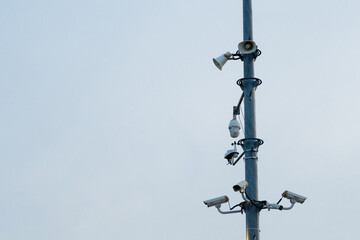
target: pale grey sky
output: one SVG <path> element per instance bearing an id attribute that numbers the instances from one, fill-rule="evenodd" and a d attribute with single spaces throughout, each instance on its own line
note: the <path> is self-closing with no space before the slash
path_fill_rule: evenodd
<path id="1" fill-rule="evenodd" d="M 234 51 L 242 38 L 242 1 L 186 1 L 161 0 L 155 1 L 102 0 L 86 1 L 13 0 L 0 3 L 0 146 L 0 239 L 17 240 L 139 239 L 245 239 L 245 215 L 219 215 L 215 208 L 207 209 L 202 200 L 228 194 L 231 204 L 241 202 L 241 196 L 232 191 L 233 184 L 244 179 L 244 166 L 242 162 L 233 167 L 227 166 L 223 156 L 232 141 L 228 133 L 227 127 L 241 92 L 235 82 L 242 77 L 242 62 L 228 62 L 221 73 L 210 60 L 227 51 Z M 264 81 L 257 91 L 257 135 L 266 142 L 259 150 L 259 199 L 276 202 L 285 189 L 307 196 L 306 202 L 290 211 L 262 211 L 260 218 L 261 238 L 284 240 L 355 238 L 360 210 L 355 207 L 360 198 L 359 175 L 360 162 L 358 140 L 360 129 L 359 93 L 360 18 L 358 12 L 360 2 L 347 0 L 259 1 L 253 0 L 254 39 L 263 53 L 255 63 L 256 76 Z"/>

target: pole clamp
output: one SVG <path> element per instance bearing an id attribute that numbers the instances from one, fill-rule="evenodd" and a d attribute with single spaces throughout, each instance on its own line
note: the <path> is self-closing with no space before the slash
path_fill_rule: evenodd
<path id="1" fill-rule="evenodd" d="M 240 139 L 237 144 L 241 146 L 243 148 L 244 152 L 258 152 L 258 150 L 259 146 L 263 144 L 265 142 L 261 139 L 255 138 L 243 138 L 245 139 Z"/>
<path id="2" fill-rule="evenodd" d="M 258 78 L 252 77 L 248 77 L 250 78 L 242 78 L 238 80 L 237 81 L 236 83 L 242 88 L 240 89 L 244 89 L 244 84 L 249 84 L 249 83 L 253 86 L 251 87 L 256 87 L 262 84 L 262 80 Z"/>
<path id="3" fill-rule="evenodd" d="M 232 60 L 239 60 L 244 61 L 244 57 L 247 55 L 250 55 L 255 62 L 257 58 L 257 57 L 261 55 L 261 53 L 262 53 L 260 49 L 256 49 L 254 52 L 246 54 L 244 53 L 242 53 L 238 50 L 235 54 L 231 54 L 231 56 L 227 59 Z"/>

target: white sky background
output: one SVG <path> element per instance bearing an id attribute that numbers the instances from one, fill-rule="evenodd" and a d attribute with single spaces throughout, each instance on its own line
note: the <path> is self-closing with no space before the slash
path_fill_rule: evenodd
<path id="1" fill-rule="evenodd" d="M 242 197 L 232 191 L 232 185 L 244 179 L 244 165 L 240 161 L 235 167 L 227 166 L 223 156 L 232 141 L 226 129 L 232 115 L 232 106 L 238 102 L 241 92 L 235 81 L 243 76 L 241 62 L 228 62 L 220 73 L 210 60 L 229 50 L 234 52 L 242 38 L 242 1 L 168 1 L 110 1 L 2 1 L 0 7 L 0 190 L 0 239 L 14 240 L 33 239 L 39 240 L 106 239 L 245 239 L 245 215 L 221 215 L 213 208 L 208 209 L 201 201 L 227 194 L 232 204 L 240 202 Z M 358 233 L 359 168 L 360 164 L 358 138 L 360 133 L 359 90 L 360 21 L 358 1 L 313 0 L 293 1 L 278 0 L 274 1 L 253 1 L 254 39 L 263 53 L 255 63 L 256 76 L 264 81 L 257 91 L 257 134 L 266 142 L 259 150 L 259 200 L 277 201 L 285 189 L 307 196 L 305 204 L 296 204 L 292 211 L 262 211 L 260 218 L 261 238 L 282 240 L 354 238 Z"/>

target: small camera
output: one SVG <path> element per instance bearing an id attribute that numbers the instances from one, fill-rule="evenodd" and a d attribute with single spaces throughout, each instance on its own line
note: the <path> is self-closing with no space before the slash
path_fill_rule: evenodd
<path id="1" fill-rule="evenodd" d="M 234 159 L 235 159 L 239 156 L 239 152 L 237 150 L 236 146 L 236 142 L 235 142 L 231 145 L 234 145 L 234 148 L 229 150 L 225 153 L 224 158 L 227 159 L 228 163 L 228 164 L 233 165 L 234 165 Z"/>
<path id="2" fill-rule="evenodd" d="M 230 122 L 228 127 L 230 134 L 232 138 L 237 138 L 239 136 L 240 132 L 240 124 L 238 120 L 237 120 L 235 116 Z"/>
<path id="3" fill-rule="evenodd" d="M 234 159 L 238 157 L 239 155 L 239 153 L 235 150 L 228 150 L 225 154 L 224 158 L 227 159 L 229 164 L 233 165 L 234 163 Z"/>
<path id="4" fill-rule="evenodd" d="M 292 202 L 294 201 L 294 203 L 297 202 L 302 204 L 307 198 L 298 194 L 291 192 L 287 190 L 283 192 L 282 196 L 288 199 Z"/>
<path id="5" fill-rule="evenodd" d="M 223 197 L 219 197 L 211 199 L 204 201 L 204 204 L 208 206 L 206 207 L 210 207 L 222 204 L 223 203 L 225 203 L 229 201 L 229 198 L 226 196 L 221 196 Z"/>
<path id="6" fill-rule="evenodd" d="M 248 185 L 248 182 L 245 180 L 244 180 L 240 182 L 239 183 L 233 186 L 233 190 L 236 192 L 238 191 L 243 193 Z"/>

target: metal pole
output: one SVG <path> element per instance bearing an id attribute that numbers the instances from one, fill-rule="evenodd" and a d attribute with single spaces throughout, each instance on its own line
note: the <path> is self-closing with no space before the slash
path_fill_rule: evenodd
<path id="1" fill-rule="evenodd" d="M 258 185 L 257 162 L 258 161 L 257 152 L 259 142 L 256 138 L 255 103 L 255 91 L 259 83 L 254 77 L 254 58 L 253 54 L 246 54 L 244 57 L 244 77 L 241 84 L 244 94 L 245 128 L 245 139 L 242 146 L 245 152 L 244 162 L 245 160 L 245 178 L 249 185 L 246 190 L 248 195 L 251 200 L 258 200 Z M 251 204 L 246 204 L 246 240 L 259 240 L 259 214 L 260 210 L 255 206 Z M 251 0 L 243 0 L 243 40 L 253 40 L 252 21 L 252 7 Z"/>

